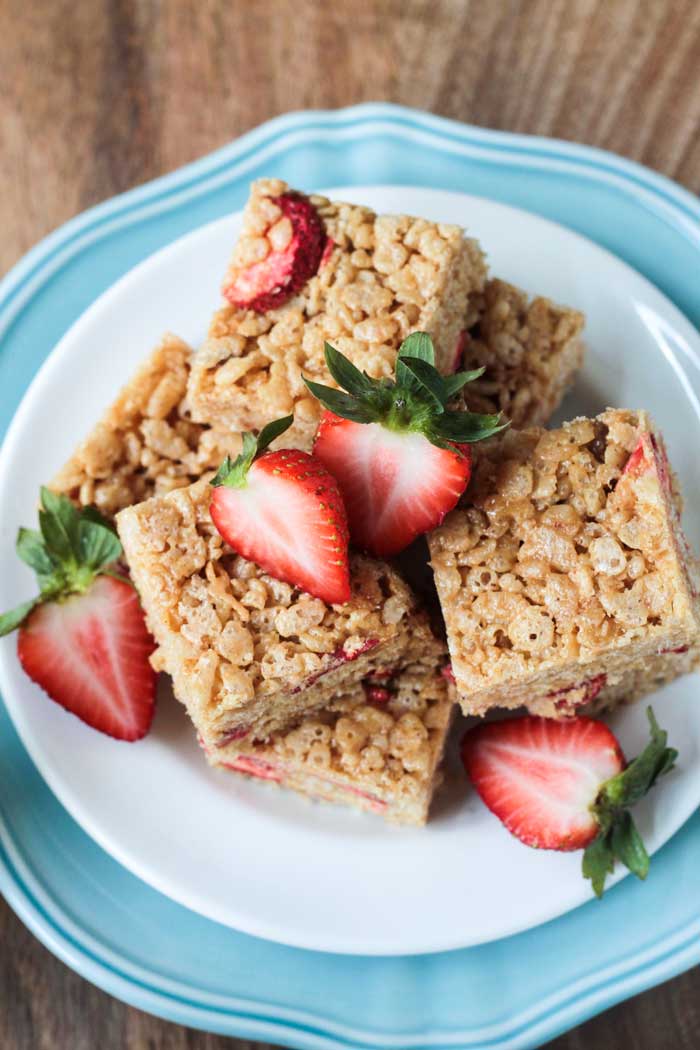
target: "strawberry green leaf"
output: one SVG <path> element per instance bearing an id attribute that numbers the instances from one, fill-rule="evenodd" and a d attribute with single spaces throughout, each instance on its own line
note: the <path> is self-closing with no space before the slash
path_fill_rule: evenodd
<path id="1" fill-rule="evenodd" d="M 404 356 L 397 365 L 397 375 L 400 369 L 409 373 L 414 381 L 413 388 L 420 390 L 424 397 L 430 402 L 432 407 L 437 414 L 444 414 L 447 395 L 443 378 L 432 365 L 420 358 Z"/>
<path id="2" fill-rule="evenodd" d="M 278 437 L 289 429 L 293 422 L 293 413 L 284 417 L 268 423 L 260 432 L 257 441 L 257 450 L 256 454 L 259 455 Z"/>
<path id="3" fill-rule="evenodd" d="M 55 563 L 48 551 L 42 535 L 38 531 L 20 527 L 16 543 L 16 551 L 19 557 L 40 576 L 48 576 L 54 571 Z"/>
<path id="4" fill-rule="evenodd" d="M 239 488 L 245 485 L 248 471 L 254 460 L 257 450 L 257 440 L 252 432 L 243 432 L 242 437 L 242 451 L 234 462 L 227 456 L 210 484 L 214 487 L 223 485 L 234 488 Z"/>
<path id="5" fill-rule="evenodd" d="M 372 393 L 375 381 L 355 367 L 349 359 L 326 342 L 325 347 L 325 359 L 328 370 L 338 386 L 355 397 L 360 397 Z"/>
<path id="6" fill-rule="evenodd" d="M 582 873 L 584 877 L 591 880 L 593 890 L 598 898 L 602 897 L 607 877 L 614 869 L 614 856 L 608 835 L 600 834 L 585 850 L 582 861 Z"/>
<path id="7" fill-rule="evenodd" d="M 599 798 L 601 806 L 622 807 L 633 805 L 644 797 L 660 777 L 672 769 L 679 754 L 675 749 L 667 747 L 667 733 L 660 729 L 651 707 L 646 710 L 650 725 L 651 739 L 644 751 L 619 774 L 604 785 Z"/>
<path id="8" fill-rule="evenodd" d="M 210 483 L 214 487 L 225 486 L 233 488 L 241 488 L 245 486 L 248 472 L 254 460 L 266 450 L 270 443 L 286 431 L 291 425 L 293 421 L 293 415 L 289 415 L 266 425 L 261 431 L 257 439 L 252 432 L 243 432 L 242 437 L 242 450 L 233 462 L 228 455 Z"/>
<path id="9" fill-rule="evenodd" d="M 481 367 L 470 371 L 455 373 L 449 376 L 444 376 L 444 382 L 446 394 L 448 400 L 455 396 L 465 385 L 481 377 L 485 371 L 485 367 Z"/>
<path id="10" fill-rule="evenodd" d="M 434 366 L 435 362 L 435 354 L 432 339 L 428 333 L 422 332 L 414 332 L 407 337 L 402 343 L 398 353 L 399 360 L 408 357 L 420 359 Z"/>
<path id="11" fill-rule="evenodd" d="M 64 496 L 42 487 L 39 515 L 40 531 L 24 528 L 19 529 L 16 546 L 18 556 L 36 572 L 40 591 L 39 596 L 0 617 L 0 635 L 6 634 L 18 627 L 35 606 L 76 593 L 83 593 L 90 587 L 97 573 L 108 572 L 108 566 L 118 559 L 122 552 L 121 544 L 112 526 L 93 508 L 77 508 Z"/>
<path id="12" fill-rule="evenodd" d="M 80 556 L 81 564 L 95 571 L 115 562 L 122 553 L 122 547 L 118 538 L 111 529 L 88 519 L 82 518 L 79 527 Z"/>
<path id="13" fill-rule="evenodd" d="M 49 552 L 55 559 L 66 562 L 75 561 L 79 558 L 79 511 L 65 495 L 55 493 L 42 485 L 41 492 L 41 509 L 39 513 L 40 528 Z"/>
<path id="14" fill-rule="evenodd" d="M 433 434 L 442 441 L 458 443 L 475 443 L 486 439 L 505 429 L 510 424 L 499 414 L 483 415 L 467 412 L 447 412 L 433 423 Z"/>
<path id="15" fill-rule="evenodd" d="M 644 880 L 648 874 L 650 863 L 649 856 L 630 812 L 625 810 L 614 824 L 610 836 L 610 844 L 615 857 L 640 879 Z"/>
<path id="16" fill-rule="evenodd" d="M 431 337 L 426 332 L 414 332 L 403 341 L 398 353 L 395 372 L 398 386 L 410 390 L 420 389 L 420 384 L 410 369 L 405 366 L 405 358 L 409 357 L 413 359 L 421 360 L 434 368 L 435 356 L 434 349 Z"/>
<path id="17" fill-rule="evenodd" d="M 645 879 L 649 869 L 649 856 L 628 808 L 642 799 L 660 778 L 673 768 L 678 754 L 675 749 L 667 747 L 667 733 L 659 727 L 652 709 L 648 707 L 647 714 L 650 726 L 650 741 L 642 753 L 621 772 L 602 785 L 591 810 L 601 829 L 598 838 L 588 849 L 584 858 L 584 875 L 594 880 L 594 888 L 600 897 L 605 880 L 600 882 L 599 858 L 604 855 L 607 861 L 609 852 L 612 864 L 617 859 L 639 878 Z M 592 850 L 591 856 L 587 862 L 586 857 Z"/>
<path id="18" fill-rule="evenodd" d="M 226 456 L 213 479 L 212 479 L 210 483 L 213 488 L 225 484 L 226 479 L 230 474 L 233 468 L 233 462 L 229 456 Z"/>
<path id="19" fill-rule="evenodd" d="M 308 389 L 326 409 L 343 418 L 359 423 L 369 423 L 378 421 L 379 417 L 377 412 L 370 403 L 354 399 L 351 395 L 314 382 L 304 377 L 304 381 Z"/>
<path id="20" fill-rule="evenodd" d="M 41 601 L 38 598 L 23 603 L 9 612 L 0 615 L 0 638 L 10 633 L 20 626 L 36 605 Z"/>
<path id="21" fill-rule="evenodd" d="M 303 377 L 307 387 L 325 408 L 344 419 L 361 424 L 377 423 L 390 431 L 419 433 L 438 447 L 445 447 L 451 443 L 467 443 L 482 440 L 503 429 L 509 424 L 498 416 L 478 415 L 467 412 L 454 412 L 447 408 L 447 403 L 464 385 L 482 374 L 481 369 L 443 377 L 434 366 L 435 355 L 431 338 L 426 332 L 415 332 L 404 341 L 397 356 L 395 379 L 374 379 L 360 370 L 341 353 L 326 342 L 325 357 L 329 371 L 341 390 L 337 390 Z"/>
<path id="22" fill-rule="evenodd" d="M 100 512 L 96 507 L 92 506 L 81 507 L 80 516 L 81 520 L 86 521 L 91 521 L 108 529 L 117 535 L 116 527 L 106 518 Z"/>

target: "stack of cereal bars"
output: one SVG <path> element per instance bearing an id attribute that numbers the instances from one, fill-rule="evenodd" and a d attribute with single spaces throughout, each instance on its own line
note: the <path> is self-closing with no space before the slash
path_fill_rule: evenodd
<path id="1" fill-rule="evenodd" d="M 195 352 L 174 336 L 164 337 L 51 486 L 114 520 L 156 644 L 155 666 L 170 676 L 209 764 L 281 784 L 313 797 L 348 803 L 406 824 L 424 824 L 440 774 L 442 754 L 456 702 L 469 715 L 518 706 L 557 719 L 627 701 L 692 667 L 698 651 L 698 584 L 679 523 L 679 499 L 661 438 L 646 414 L 618 409 L 543 431 L 581 364 L 583 316 L 489 276 L 481 247 L 458 227 L 404 216 L 378 216 L 367 208 L 303 195 L 272 179 L 254 183 L 224 287 L 225 305 L 213 316 L 204 345 Z M 323 354 L 326 340 L 372 377 L 392 376 L 401 340 L 415 330 L 431 334 L 440 372 L 486 367 L 466 396 L 472 411 L 504 413 L 512 428 L 478 448 L 472 479 L 460 505 L 428 539 L 444 627 L 428 614 L 394 565 L 358 553 L 351 556 L 351 601 L 332 606 L 270 576 L 227 546 L 210 517 L 211 478 L 225 456 L 238 455 L 241 434 L 293 411 L 295 424 L 276 444 L 310 450 L 320 412 L 301 375 L 331 384 Z M 300 273 L 292 265 L 299 201 L 310 202 L 320 220 Z M 279 267 L 279 285 L 256 292 L 256 279 L 272 262 Z M 233 306 L 243 290 L 248 306 Z"/>

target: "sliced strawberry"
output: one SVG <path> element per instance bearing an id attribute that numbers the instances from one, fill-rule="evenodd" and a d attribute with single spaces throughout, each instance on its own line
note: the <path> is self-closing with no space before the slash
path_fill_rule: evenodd
<path id="1" fill-rule="evenodd" d="M 347 358 L 326 343 L 325 356 L 328 370 L 342 391 L 304 379 L 307 386 L 325 408 L 315 439 L 314 453 L 337 479 L 344 497 L 353 543 L 378 556 L 393 556 L 406 548 L 416 537 L 438 525 L 459 500 L 469 480 L 471 469 L 470 443 L 489 437 L 506 426 L 498 416 L 481 416 L 447 409 L 448 402 L 466 384 L 484 370 L 443 376 L 434 368 L 435 353 L 430 336 L 415 332 L 402 343 L 397 359 L 395 380 L 376 380 L 359 371 Z"/>
<path id="2" fill-rule="evenodd" d="M 237 272 L 223 289 L 223 296 L 236 307 L 263 313 L 281 306 L 299 290 L 319 269 L 324 251 L 328 246 L 324 226 L 316 210 L 308 199 L 300 194 L 288 193 L 271 199 L 291 223 L 292 237 L 283 250 L 271 250 L 265 259 Z"/>
<path id="3" fill-rule="evenodd" d="M 65 497 L 42 487 L 39 515 L 40 531 L 20 528 L 16 546 L 17 553 L 36 573 L 40 587 L 39 596 L 0 617 L 0 637 L 19 627 L 18 654 L 23 669 L 52 699 L 91 726 L 118 739 L 132 741 L 143 737 L 150 727 L 154 711 L 156 676 L 149 660 L 154 648 L 136 592 L 127 580 L 116 576 L 122 549 L 116 533 L 94 508 L 77 508 Z"/>
<path id="4" fill-rule="evenodd" d="M 345 502 L 351 534 L 355 545 L 378 556 L 392 556 L 407 547 L 416 537 L 440 524 L 445 516 L 457 503 L 469 480 L 471 469 L 471 458 L 467 445 L 463 451 L 439 448 L 419 433 L 395 433 L 376 423 L 366 425 L 345 420 L 326 410 L 322 416 L 314 446 L 314 454 L 337 479 Z"/>
<path id="5" fill-rule="evenodd" d="M 291 422 L 291 416 L 264 429 L 257 441 L 249 434 L 244 435 L 244 450 L 233 465 L 228 459 L 215 479 L 210 509 L 213 523 L 229 546 L 276 578 L 292 584 L 330 604 L 340 604 L 350 599 L 347 519 L 338 484 L 317 458 L 305 452 L 288 449 L 260 454 Z"/>
<path id="6" fill-rule="evenodd" d="M 586 718 L 578 718 L 566 723 L 533 717 L 528 717 L 483 725 L 465 734 L 462 753 L 467 772 L 484 802 L 514 835 L 531 847 L 572 851 L 584 847 L 596 837 L 599 828 L 591 809 L 602 784 L 625 768 L 625 759 L 615 737 L 605 724 Z"/>
<path id="7" fill-rule="evenodd" d="M 148 661 L 155 645 L 147 629 L 136 591 L 129 583 L 106 576 L 99 576 L 85 593 L 73 595 L 62 601 L 43 604 L 34 610 L 19 630 L 18 655 L 24 670 L 53 700 L 95 729 L 120 740 L 133 741 L 142 738 L 149 730 L 154 713 L 156 676 Z"/>
<path id="8" fill-rule="evenodd" d="M 627 808 L 643 797 L 659 777 L 672 769 L 678 753 L 666 747 L 666 736 L 648 709 L 652 739 L 643 753 L 628 766 L 613 732 L 602 722 L 579 716 L 564 723 L 531 716 L 481 725 L 465 734 L 461 754 L 466 771 L 483 801 L 513 835 L 531 847 L 564 851 L 585 849 L 583 873 L 592 880 L 595 893 L 602 894 L 606 877 L 618 858 L 640 877 L 645 878 L 650 861 Z"/>

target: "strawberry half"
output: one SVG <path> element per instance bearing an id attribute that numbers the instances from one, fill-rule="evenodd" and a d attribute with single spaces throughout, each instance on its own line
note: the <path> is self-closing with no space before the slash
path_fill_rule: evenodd
<path id="1" fill-rule="evenodd" d="M 24 670 L 54 701 L 97 730 L 121 740 L 132 741 L 142 738 L 151 726 L 155 704 L 156 675 L 148 661 L 154 648 L 136 592 L 129 582 L 115 575 L 111 568 L 123 552 L 119 540 L 107 522 L 91 507 L 79 511 L 66 497 L 41 489 L 40 532 L 20 528 L 17 543 L 18 555 L 37 572 L 41 592 L 37 598 L 0 617 L 0 637 L 19 627 L 17 652 Z"/>
<path id="2" fill-rule="evenodd" d="M 471 470 L 469 444 L 489 437 L 508 425 L 498 416 L 448 410 L 448 402 L 467 383 L 481 375 L 483 369 L 443 376 L 434 367 L 435 356 L 432 341 L 426 333 L 414 333 L 405 340 L 398 353 L 395 380 L 376 380 L 362 372 L 333 347 L 326 343 L 325 356 L 328 369 L 341 391 L 305 379 L 306 385 L 326 409 L 316 435 L 313 452 L 337 479 L 344 498 L 353 542 L 370 553 L 385 557 L 400 553 L 418 536 L 436 527 L 458 502 L 469 481 Z"/>
<path id="3" fill-rule="evenodd" d="M 250 433 L 243 434 L 243 450 L 234 463 L 227 458 L 214 479 L 210 513 L 216 528 L 229 546 L 276 578 L 285 581 L 330 604 L 341 604 L 351 599 L 348 554 L 348 528 L 344 504 L 337 482 L 316 457 L 298 450 L 265 451 L 268 445 L 291 425 L 292 415 L 265 426 L 257 439 Z"/>
<path id="4" fill-rule="evenodd" d="M 301 194 L 287 193 L 270 199 L 289 221 L 292 228 L 292 235 L 286 247 L 281 250 L 271 250 L 265 259 L 237 272 L 223 288 L 223 296 L 236 307 L 263 313 L 281 306 L 299 290 L 318 270 L 327 244 L 324 226 L 316 210 L 309 200 Z"/>
<path id="5" fill-rule="evenodd" d="M 649 857 L 629 811 L 675 763 L 678 751 L 666 747 L 667 734 L 659 728 L 651 708 L 647 709 L 652 738 L 643 753 L 628 765 L 613 732 L 603 723 L 583 716 L 562 722 L 531 716 L 480 725 L 465 735 L 462 747 L 463 766 L 483 801 L 511 833 L 527 845 L 535 848 L 565 851 L 584 849 L 583 876 L 591 879 L 596 896 L 602 896 L 607 876 L 618 859 L 640 878 L 645 878 L 649 868 Z"/>

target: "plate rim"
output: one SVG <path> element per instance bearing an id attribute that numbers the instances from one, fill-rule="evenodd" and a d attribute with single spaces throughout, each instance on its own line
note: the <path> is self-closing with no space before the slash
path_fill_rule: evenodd
<path id="1" fill-rule="evenodd" d="M 86 219 L 97 219 L 100 224 L 108 227 L 116 205 L 125 204 L 129 212 L 134 204 L 149 199 L 150 188 L 167 189 L 176 196 L 180 185 L 179 174 L 192 176 L 201 170 L 204 176 L 207 163 L 219 157 L 225 166 L 249 146 L 254 152 L 266 142 L 266 135 L 284 137 L 299 127 L 313 126 L 313 119 L 321 115 L 331 129 L 356 120 L 377 118 L 399 131 L 402 123 L 409 129 L 416 127 L 434 132 L 439 139 L 451 135 L 464 144 L 474 143 L 492 149 L 497 163 L 505 152 L 521 149 L 529 157 L 529 151 L 540 150 L 544 159 L 556 160 L 557 151 L 565 161 L 575 160 L 579 168 L 590 178 L 606 178 L 596 166 L 602 162 L 642 207 L 650 207 L 673 225 L 677 233 L 687 239 L 692 228 L 692 244 L 700 243 L 700 227 L 694 228 L 700 218 L 700 204 L 688 192 L 664 177 L 632 162 L 593 148 L 553 140 L 474 128 L 405 108 L 380 104 L 368 104 L 337 111 L 300 112 L 275 119 L 204 159 L 144 187 L 140 187 L 93 209 L 62 227 L 43 241 L 20 262 L 0 284 L 0 308 L 27 280 L 33 284 L 46 279 L 47 254 L 65 249 L 73 235 L 83 233 Z M 547 1034 L 551 1038 L 566 1026 L 617 1000 L 673 975 L 700 959 L 700 947 L 694 925 L 691 945 L 674 945 L 675 933 L 656 943 L 659 949 L 632 987 L 607 988 L 611 993 L 602 1004 L 573 1013 L 577 999 L 569 1004 L 567 1019 L 560 1012 L 551 1016 Z M 0 864 L 0 875 L 12 893 L 15 909 L 30 927 L 30 898 L 24 896 L 21 883 L 14 883 L 6 864 Z M 500 1042 L 491 1044 L 511 1048 L 532 1045 L 516 1036 L 517 1041 Z M 470 1041 L 470 1032 L 455 1035 L 462 1045 L 475 1045 Z M 296 1046 L 320 1045 L 300 1040 L 304 1033 L 295 1029 Z M 51 930 L 44 929 L 43 941 L 50 948 Z M 79 969 L 82 974 L 100 984 L 96 975 Z M 227 1033 L 244 1034 L 239 1023 L 238 1028 L 226 1029 Z M 152 1007 L 153 1011 L 169 1016 L 165 1010 Z M 657 966 L 658 972 L 651 973 L 651 966 Z M 73 246 L 72 255 L 81 248 Z M 109 231 L 103 228 L 100 237 Z M 257 1037 L 267 1038 L 265 1032 Z"/>

